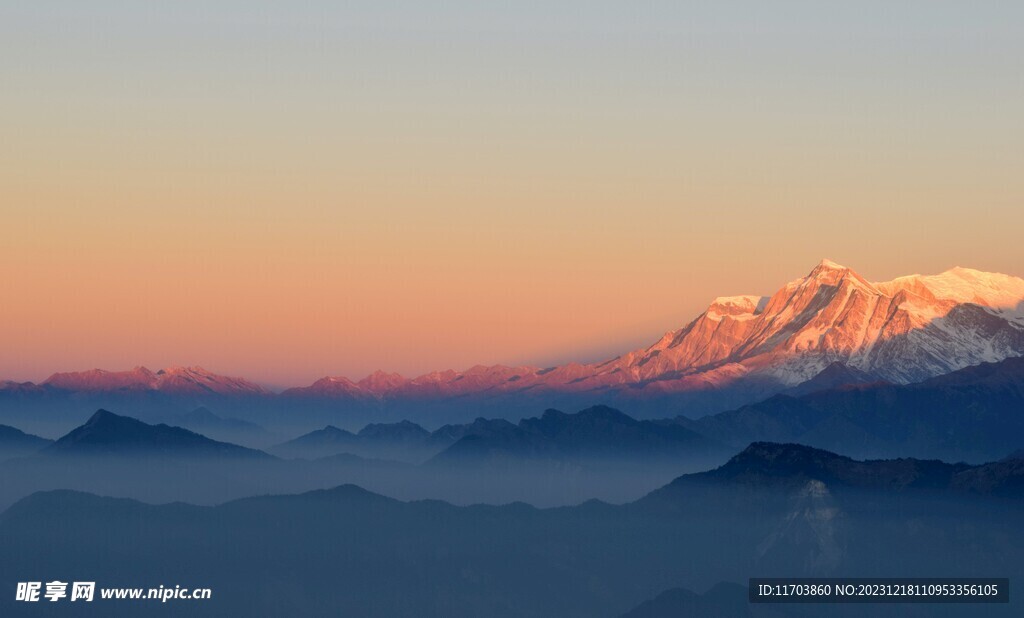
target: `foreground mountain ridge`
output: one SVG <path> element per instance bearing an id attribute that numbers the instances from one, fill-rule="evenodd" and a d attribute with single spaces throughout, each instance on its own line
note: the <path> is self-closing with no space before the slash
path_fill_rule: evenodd
<path id="1" fill-rule="evenodd" d="M 916 460 L 860 461 L 800 445 L 757 443 L 712 472 L 684 475 L 638 500 L 617 506 L 592 500 L 568 507 L 540 509 L 524 504 L 456 506 L 439 500 L 399 500 L 349 483 L 301 493 L 259 495 L 200 506 L 178 501 L 164 504 L 65 490 L 33 492 L 0 513 L 0 552 L 20 559 L 0 562 L 0 580 L 14 582 L 21 574 L 90 567 L 98 581 L 114 581 L 124 571 L 145 582 L 183 571 L 217 592 L 208 603 L 198 603 L 190 615 L 333 615 L 433 617 L 524 616 L 571 618 L 618 616 L 661 591 L 682 585 L 704 590 L 717 581 L 743 582 L 752 573 L 786 573 L 793 577 L 890 577 L 925 572 L 955 554 L 957 571 L 1019 578 L 1024 467 L 1020 461 L 968 466 Z M 742 594 L 721 596 L 719 592 L 654 604 L 688 611 L 629 614 L 663 616 L 736 616 L 734 609 L 750 608 Z M 906 606 L 879 604 L 859 613 L 828 609 L 835 616 L 979 615 L 978 606 L 963 606 L 963 611 L 907 613 Z M 138 615 L 138 606 L 112 604 L 102 615 Z M 985 610 L 983 615 L 1020 616 L 1020 601 L 998 613 Z M 4 613 L 18 613 L 13 596 L 0 600 Z M 96 555 L 115 555 L 118 561 L 96 560 Z M 819 605 L 804 615 L 823 615 Z M 323 592 L 309 595 L 307 585 Z"/>

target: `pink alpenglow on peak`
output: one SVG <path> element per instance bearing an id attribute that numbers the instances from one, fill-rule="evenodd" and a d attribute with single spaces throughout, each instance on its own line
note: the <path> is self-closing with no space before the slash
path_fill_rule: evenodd
<path id="1" fill-rule="evenodd" d="M 144 367 L 137 367 L 129 371 L 110 371 L 95 369 L 80 372 L 56 373 L 41 384 L 65 390 L 84 392 L 104 392 L 124 390 L 131 391 L 145 391 L 150 390 L 178 394 L 182 394 L 261 395 L 267 392 L 262 387 L 241 378 L 221 376 L 208 371 L 200 367 L 174 367 L 159 370 L 155 373 Z"/>
<path id="2" fill-rule="evenodd" d="M 709 317 L 716 318 L 723 316 L 729 316 L 735 319 L 747 319 L 756 315 L 763 309 L 763 305 L 767 298 L 758 296 L 748 295 L 720 297 L 713 300 L 706 312 Z"/>
<path id="3" fill-rule="evenodd" d="M 611 389 L 637 396 L 722 388 L 746 379 L 770 380 L 783 385 L 796 385 L 837 362 L 893 382 L 907 382 L 951 371 L 967 365 L 1024 354 L 1023 279 L 959 268 L 934 276 L 915 275 L 879 283 L 870 282 L 851 269 L 826 259 L 817 264 L 806 276 L 791 281 L 770 296 L 750 295 L 723 296 L 712 300 L 706 311 L 682 328 L 667 333 L 652 345 L 596 364 L 573 363 L 544 369 L 534 367 L 476 366 L 465 371 L 436 371 L 411 379 L 378 371 L 356 384 L 363 391 L 378 397 L 447 397 L 475 393 L 480 394 L 564 392 L 599 393 Z"/>
<path id="4" fill-rule="evenodd" d="M 833 269 L 842 270 L 847 270 L 847 268 L 827 258 L 823 258 L 820 263 L 819 261 L 818 267 L 821 268 Z"/>
<path id="5" fill-rule="evenodd" d="M 137 367 L 128 371 L 110 371 L 99 369 L 93 369 L 79 372 L 55 373 L 41 383 L 56 388 L 86 392 L 97 391 L 105 391 L 119 389 L 135 389 L 146 390 L 154 388 L 157 380 L 156 374 L 144 367 Z"/>
<path id="6" fill-rule="evenodd" d="M 344 377 L 325 377 L 306 387 L 288 389 L 282 396 L 338 398 L 373 401 L 395 398 L 446 398 L 473 394 L 490 396 L 511 393 L 595 393 L 594 398 L 613 391 L 628 397 L 660 396 L 667 393 L 724 388 L 745 380 L 767 381 L 785 387 L 806 381 L 836 362 L 881 379 L 901 383 L 920 380 L 970 365 L 1024 355 L 1024 279 L 958 267 L 936 275 L 911 275 L 884 282 L 870 282 L 851 269 L 825 259 L 805 276 L 788 282 L 770 296 L 748 295 L 725 296 L 714 299 L 706 310 L 683 327 L 668 332 L 653 344 L 598 363 L 570 363 L 555 367 L 479 365 L 464 371 L 434 371 L 411 379 L 379 370 L 356 382 Z M 263 389 L 242 379 L 217 376 L 199 368 L 169 368 L 156 373 L 139 366 L 123 373 L 98 370 L 53 375 L 43 384 L 63 389 L 89 391 L 146 389 L 180 393 L 263 394 Z"/>
<path id="7" fill-rule="evenodd" d="M 398 373 L 390 373 L 378 370 L 364 378 L 358 382 L 359 387 L 374 393 L 383 393 L 402 386 L 409 381 Z"/>

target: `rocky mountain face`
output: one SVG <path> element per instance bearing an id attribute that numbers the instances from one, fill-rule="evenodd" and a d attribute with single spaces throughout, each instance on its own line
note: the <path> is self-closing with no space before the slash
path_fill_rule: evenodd
<path id="1" fill-rule="evenodd" d="M 790 386 L 809 380 L 835 362 L 896 383 L 911 382 L 982 362 L 1024 354 L 1024 279 L 957 268 L 935 276 L 911 276 L 873 285 L 852 270 L 825 259 L 806 276 L 787 284 L 768 299 L 745 296 L 716 299 L 705 313 L 680 330 L 668 334 L 648 349 L 634 352 L 596 370 L 599 375 L 618 373 L 638 382 L 678 381 L 687 375 L 712 373 L 730 365 L 737 365 L 735 374 L 759 373 L 772 376 Z"/>
<path id="2" fill-rule="evenodd" d="M 363 393 L 379 397 L 452 396 L 474 393 L 565 391 L 580 392 L 610 390 L 651 395 L 718 387 L 755 377 L 787 387 L 805 382 L 838 362 L 857 375 L 858 383 L 874 379 L 906 384 L 971 365 L 1024 354 L 1024 279 L 958 267 L 934 276 L 914 275 L 872 284 L 852 270 L 825 259 L 806 275 L 785 285 L 770 297 L 747 295 L 716 298 L 702 314 L 682 328 L 669 332 L 651 346 L 597 364 L 570 364 L 551 368 L 478 366 L 463 372 L 435 372 L 412 379 L 378 372 L 357 383 L 341 378 L 326 378 L 309 387 L 292 389 L 285 394 L 328 393 L 327 384 L 343 383 L 346 394 Z"/>

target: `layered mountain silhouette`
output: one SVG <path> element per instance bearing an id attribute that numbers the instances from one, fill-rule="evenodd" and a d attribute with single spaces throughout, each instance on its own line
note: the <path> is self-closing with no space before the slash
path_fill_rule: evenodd
<path id="1" fill-rule="evenodd" d="M 419 425 L 410 421 L 402 421 L 397 423 L 379 423 L 369 424 L 360 431 L 358 435 L 363 438 L 371 440 L 383 440 L 393 442 L 407 442 L 414 443 L 426 440 L 431 433 Z"/>
<path id="2" fill-rule="evenodd" d="M 568 505 L 594 497 L 617 502 L 632 500 L 684 472 L 724 462 L 730 451 L 708 447 L 709 441 L 677 425 L 636 421 L 611 409 L 596 409 L 573 415 L 550 411 L 542 418 L 527 419 L 520 427 L 504 420 L 479 420 L 463 425 L 447 425 L 431 433 L 412 423 L 371 424 L 356 434 L 330 426 L 269 450 L 281 459 L 169 425 L 151 424 L 102 410 L 55 442 L 21 458 L 0 461 L 0 508 L 38 489 L 74 487 L 107 495 L 132 495 L 159 502 L 180 500 L 206 504 L 249 495 L 302 491 L 348 481 L 403 499 L 441 498 L 461 503 L 526 501 L 538 505 Z M 451 458 L 423 464 L 445 449 L 468 436 L 491 439 L 511 431 L 522 445 L 544 447 L 495 449 L 486 454 L 459 446 Z"/>
<path id="3" fill-rule="evenodd" d="M 633 413 L 650 417 L 663 416 L 667 404 L 692 416 L 748 403 L 817 379 L 795 395 L 842 383 L 884 381 L 904 385 L 971 365 L 1024 355 L 1024 279 L 958 267 L 932 276 L 912 275 L 874 284 L 849 268 L 824 259 L 805 276 L 790 282 L 770 296 L 749 295 L 718 297 L 695 319 L 648 346 L 601 362 L 544 368 L 527 366 L 476 366 L 464 371 L 436 371 L 413 378 L 378 371 L 357 382 L 344 377 L 324 377 L 311 385 L 273 394 L 246 380 L 215 375 L 200 368 L 170 368 L 155 372 L 140 367 L 128 372 L 91 371 L 55 374 L 40 385 L 8 382 L 0 385 L 0 402 L 72 395 L 137 395 L 147 393 L 187 399 L 189 403 L 238 398 L 251 410 L 273 407 L 316 412 L 317 418 L 336 416 L 341 409 L 360 419 L 405 416 L 413 410 L 442 422 L 487 410 L 498 416 L 511 416 L 526 403 L 577 407 L 600 402 L 625 406 Z"/>
<path id="4" fill-rule="evenodd" d="M 382 491 L 398 491 L 399 495 L 424 498 L 436 489 L 427 476 L 419 474 L 413 465 L 347 454 L 311 461 L 284 460 L 261 451 L 226 442 L 218 441 L 180 427 L 148 423 L 100 409 L 84 423 L 55 441 L 44 440 L 31 451 L 16 457 L 0 459 L 0 509 L 35 490 L 73 487 L 106 495 L 129 495 L 156 502 L 185 501 L 210 504 L 244 496 L 309 490 L 348 481 L 367 483 Z"/>
<path id="5" fill-rule="evenodd" d="M 412 422 L 369 424 L 356 434 L 330 425 L 271 448 L 272 453 L 287 457 L 314 458 L 341 453 L 418 462 L 430 459 L 429 465 L 474 466 L 487 462 L 564 461 L 594 459 L 641 462 L 663 459 L 696 461 L 723 455 L 728 451 L 724 446 L 676 423 L 665 421 L 639 421 L 609 406 L 594 406 L 571 415 L 551 408 L 541 416 L 523 419 L 517 424 L 501 419 L 476 419 L 473 423 L 445 425 L 431 433 Z"/>
<path id="6" fill-rule="evenodd" d="M 1000 458 L 1024 445 L 1024 417 L 1019 413 L 1024 407 L 1024 358 L 1010 358 L 997 363 L 984 363 L 917 383 L 905 385 L 883 384 L 849 385 L 799 396 L 777 395 L 759 403 L 695 420 L 679 417 L 677 422 L 712 439 L 736 446 L 759 440 L 797 442 L 861 456 L 912 456 L 950 460 L 986 461 Z"/>
<path id="7" fill-rule="evenodd" d="M 269 458 L 266 453 L 228 443 L 219 442 L 182 428 L 162 424 L 151 425 L 130 417 L 117 415 L 105 410 L 98 410 L 87 422 L 41 450 L 39 454 L 49 456 L 102 456 L 117 455 L 203 458 L 208 457 L 252 458 Z"/>
<path id="8" fill-rule="evenodd" d="M 170 416 L 164 420 L 165 424 L 184 428 L 217 440 L 231 442 L 242 441 L 246 443 L 257 443 L 264 444 L 273 441 L 273 435 L 263 427 L 255 423 L 232 417 L 221 417 L 205 407 L 201 406 L 184 414 Z"/>
<path id="9" fill-rule="evenodd" d="M 831 488 L 841 487 L 896 492 L 922 490 L 927 491 L 966 492 L 981 495 L 992 495 L 1024 498 L 1024 462 L 1017 460 L 997 461 L 974 466 L 963 463 L 950 464 L 941 461 L 906 458 L 883 460 L 857 460 L 828 451 L 803 445 L 760 442 L 750 445 L 723 465 L 713 470 L 681 476 L 659 492 L 677 492 L 695 484 L 712 485 L 733 485 L 763 488 L 790 489 L 806 487 L 808 483 L 817 482 Z M 656 492 L 649 497 L 658 497 Z"/>
<path id="10" fill-rule="evenodd" d="M 476 366 L 465 371 L 437 371 L 413 378 L 378 371 L 361 380 L 326 376 L 310 386 L 274 393 L 244 379 L 221 376 L 197 367 L 58 373 L 39 384 L 0 382 L 0 415 L 34 421 L 52 417 L 75 429 L 53 442 L 0 425 L 0 504 L 12 506 L 0 515 L 0 554 L 19 558 L 0 562 L 0 580 L 13 582 L 29 573 L 87 572 L 98 581 L 116 581 L 128 571 L 144 586 L 182 572 L 216 591 L 212 603 L 190 607 L 199 615 L 577 616 L 748 615 L 816 615 L 796 608 L 750 607 L 739 583 L 752 574 L 888 576 L 928 573 L 954 556 L 961 572 L 1023 578 L 1024 533 L 1019 524 L 1024 502 L 1024 279 L 961 268 L 874 283 L 828 259 L 773 294 L 719 297 L 693 320 L 646 347 L 597 363 L 541 367 Z M 287 436 L 322 427 L 271 449 L 275 456 L 205 436 L 268 436 L 263 425 Z M 69 491 L 37 491 L 66 487 L 166 504 L 160 506 Z M 100 410 L 81 422 L 96 407 L 138 410 L 142 420 Z M 1019 616 L 1020 600 L 987 613 Z M 940 608 L 949 615 L 975 616 L 976 607 Z M 902 615 L 906 608 L 873 607 L 872 615 Z M 103 611 L 137 613 L 137 606 L 102 607 Z M 546 409 L 541 416 L 520 420 L 528 410 Z M 511 502 L 525 497 L 550 509 Z M 697 411 L 726 411 L 694 420 Z M 862 615 L 838 606 L 834 615 Z"/>
<path id="11" fill-rule="evenodd" d="M 346 453 L 364 456 L 419 463 L 448 445 L 450 441 L 434 439 L 432 433 L 415 423 L 402 421 L 397 423 L 372 423 L 355 433 L 329 425 L 273 447 L 269 450 L 281 456 L 310 459 Z"/>
<path id="12" fill-rule="evenodd" d="M 434 465 L 476 465 L 487 462 L 541 460 L 647 460 L 663 458 L 702 458 L 720 453 L 724 450 L 719 444 L 679 425 L 634 419 L 618 410 L 605 406 L 594 406 L 571 415 L 551 408 L 540 417 L 524 419 L 516 425 L 505 421 L 489 422 L 482 419 L 467 427 L 459 439 L 431 460 Z"/>
<path id="13" fill-rule="evenodd" d="M 273 451 L 284 456 L 311 458 L 327 456 L 345 452 L 347 448 L 351 447 L 359 441 L 355 433 L 330 425 L 308 433 L 273 447 Z"/>
<path id="14" fill-rule="evenodd" d="M 53 442 L 44 438 L 23 432 L 16 428 L 4 425 L 0 425 L 0 460 L 35 453 Z"/>
<path id="15" fill-rule="evenodd" d="M 637 502 L 617 506 L 591 501 L 573 507 L 538 509 L 522 504 L 459 507 L 435 500 L 402 502 L 349 485 L 295 495 L 259 496 L 207 508 L 178 503 L 157 506 L 69 491 L 38 492 L 19 501 L 0 516 L 0 552 L 20 559 L 0 562 L 0 581 L 16 581 L 21 574 L 90 567 L 98 582 L 129 572 L 142 583 L 181 571 L 215 590 L 214 598 L 189 610 L 195 615 L 248 615 L 286 612 L 294 615 L 481 616 L 662 616 L 658 608 L 685 608 L 708 617 L 724 607 L 766 616 L 781 608 L 750 608 L 739 602 L 739 587 L 718 582 L 742 582 L 753 573 L 785 573 L 791 576 L 885 577 L 927 572 L 953 554 L 958 572 L 1024 577 L 1019 557 L 1024 538 L 1019 522 L 1024 508 L 1024 494 L 1010 489 L 1023 471 L 1003 470 L 999 491 L 987 491 L 973 479 L 962 487 L 958 480 L 985 468 L 914 461 L 858 461 L 807 447 L 781 444 L 754 444 L 714 472 L 684 476 Z M 976 616 L 978 605 L 929 606 L 921 615 Z M 1021 601 L 1012 596 L 1009 606 L 985 606 L 985 616 L 1019 616 Z M 907 606 L 872 605 L 871 616 L 907 616 Z M 829 615 L 867 615 L 864 611 L 830 606 Z M 108 604 L 103 611 L 137 613 L 137 606 Z M 119 556 L 117 561 L 95 560 L 100 553 Z M 0 597 L 0 612 L 15 601 Z M 674 589 L 682 588 L 709 591 L 698 595 Z"/>

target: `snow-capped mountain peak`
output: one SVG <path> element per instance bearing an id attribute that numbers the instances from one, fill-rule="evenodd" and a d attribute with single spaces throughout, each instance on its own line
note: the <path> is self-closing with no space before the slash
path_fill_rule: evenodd
<path id="1" fill-rule="evenodd" d="M 200 367 L 186 367 L 172 366 L 154 372 L 144 367 L 137 367 L 128 371 L 110 371 L 95 369 L 79 372 L 55 373 L 42 384 L 64 390 L 86 392 L 143 391 L 150 390 L 176 394 L 208 394 L 233 395 L 247 394 L 252 395 L 264 394 L 265 390 L 257 385 L 241 378 L 223 376 L 212 373 Z"/>
<path id="2" fill-rule="evenodd" d="M 902 290 L 912 291 L 920 295 L 926 293 L 937 300 L 952 301 L 956 303 L 971 303 L 997 309 L 1017 309 L 1024 298 L 1024 279 L 997 273 L 989 273 L 967 268 L 956 267 L 939 274 L 930 276 L 912 275 L 898 278 L 878 285 L 892 296 Z"/>
<path id="3" fill-rule="evenodd" d="M 855 271 L 826 258 L 804 276 L 787 283 L 770 296 L 752 294 L 716 297 L 707 309 L 683 327 L 668 332 L 651 345 L 595 364 L 572 363 L 544 369 L 526 366 L 479 365 L 464 371 L 435 371 L 411 379 L 379 370 L 356 382 L 343 377 L 325 377 L 308 387 L 285 390 L 285 396 L 341 398 L 378 402 L 391 398 L 436 398 L 526 393 L 538 397 L 549 391 L 595 393 L 594 397 L 663 395 L 694 390 L 720 389 L 740 383 L 755 384 L 760 395 L 804 383 L 835 363 L 847 367 L 853 374 L 896 382 L 916 381 L 978 363 L 1024 355 L 1024 280 L 1012 276 L 957 267 L 936 275 L 912 275 L 881 282 L 870 282 Z M 123 373 L 98 370 L 53 375 L 44 384 L 52 387 L 82 391 L 151 390 L 185 394 L 259 394 L 263 389 L 242 379 L 219 376 L 198 367 L 170 367 L 155 373 L 139 366 Z"/>
<path id="4" fill-rule="evenodd" d="M 763 297 L 752 295 L 741 295 L 737 296 L 718 297 L 713 300 L 706 312 L 709 318 L 716 319 L 726 315 L 736 319 L 749 319 L 758 313 L 763 307 L 763 302 L 767 300 Z"/>
<path id="5" fill-rule="evenodd" d="M 934 276 L 915 275 L 875 284 L 851 269 L 826 258 L 805 276 L 789 282 L 768 298 L 749 295 L 716 298 L 705 312 L 680 330 L 668 333 L 651 347 L 621 356 L 616 363 L 596 365 L 596 374 L 627 376 L 643 382 L 685 381 L 696 375 L 730 379 L 760 374 L 792 386 L 809 379 L 833 363 L 842 363 L 871 375 L 898 382 L 920 379 L 972 364 L 1024 354 L 1024 279 L 958 267 Z"/>

